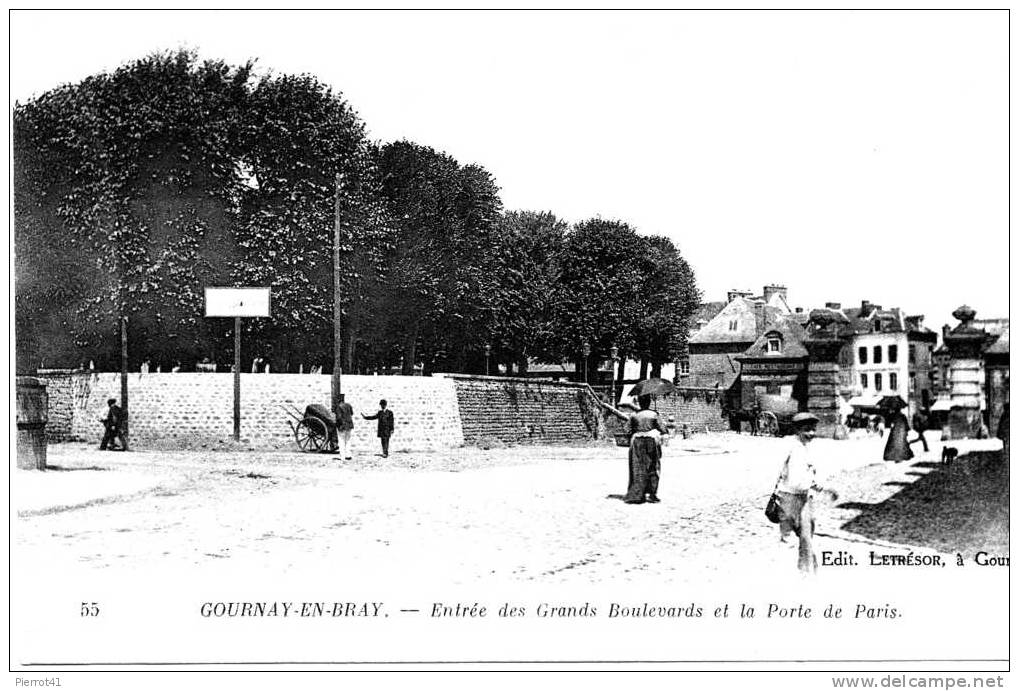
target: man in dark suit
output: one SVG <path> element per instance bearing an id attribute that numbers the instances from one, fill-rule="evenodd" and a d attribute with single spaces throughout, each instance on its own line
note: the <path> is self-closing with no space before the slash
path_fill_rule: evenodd
<path id="1" fill-rule="evenodd" d="M 122 426 L 123 420 L 122 411 L 116 404 L 116 399 L 110 398 L 108 401 L 108 411 L 105 419 L 99 418 L 104 425 L 105 431 L 99 450 L 118 450 L 114 443 L 116 438 L 120 440 L 120 450 L 127 450 L 127 445 L 124 438 Z"/>
<path id="2" fill-rule="evenodd" d="M 389 442 L 395 426 L 394 415 L 392 411 L 387 409 L 387 401 L 383 399 L 379 403 L 380 409 L 375 415 L 367 416 L 362 413 L 362 417 L 367 420 L 377 419 L 377 435 L 381 442 L 383 457 L 388 457 Z"/>

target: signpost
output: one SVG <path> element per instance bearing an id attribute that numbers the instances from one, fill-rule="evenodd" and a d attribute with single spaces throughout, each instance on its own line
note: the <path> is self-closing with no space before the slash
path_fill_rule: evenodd
<path id="1" fill-rule="evenodd" d="M 233 414 L 233 436 L 235 440 L 240 440 L 240 384 L 241 362 L 241 330 L 243 317 L 270 317 L 270 288 L 205 287 L 206 317 L 234 317 L 234 381 Z"/>

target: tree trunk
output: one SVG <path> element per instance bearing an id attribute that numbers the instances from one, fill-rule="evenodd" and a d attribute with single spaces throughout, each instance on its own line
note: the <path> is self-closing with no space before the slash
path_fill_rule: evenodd
<path id="1" fill-rule="evenodd" d="M 662 369 L 662 363 L 657 361 L 653 361 L 651 367 L 651 377 L 656 378 L 660 378 Z"/>
<path id="2" fill-rule="evenodd" d="M 346 339 L 342 361 L 342 365 L 345 372 L 353 372 L 353 363 L 354 349 L 359 328 L 359 320 L 351 316 L 344 330 L 344 335 Z"/>
<path id="3" fill-rule="evenodd" d="M 416 355 L 416 344 L 419 328 L 418 322 L 415 322 L 405 337 L 403 352 L 403 357 L 402 374 L 406 376 L 414 375 L 414 371 Z"/>
<path id="4" fill-rule="evenodd" d="M 647 379 L 648 369 L 648 360 L 643 358 L 641 360 L 639 378 L 641 380 Z"/>

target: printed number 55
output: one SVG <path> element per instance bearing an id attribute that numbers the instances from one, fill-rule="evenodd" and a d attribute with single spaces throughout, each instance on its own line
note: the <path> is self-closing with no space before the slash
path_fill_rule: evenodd
<path id="1" fill-rule="evenodd" d="M 87 602 L 81 602 L 81 617 L 93 617 L 98 616 L 100 611 L 99 608 L 98 603 L 94 602 L 89 603 Z"/>

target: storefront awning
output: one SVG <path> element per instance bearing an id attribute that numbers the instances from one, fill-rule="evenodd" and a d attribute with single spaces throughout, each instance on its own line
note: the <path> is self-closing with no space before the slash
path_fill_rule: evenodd
<path id="1" fill-rule="evenodd" d="M 877 407 L 882 397 L 878 395 L 862 396 L 851 397 L 848 402 L 850 406 L 857 407 Z"/>

